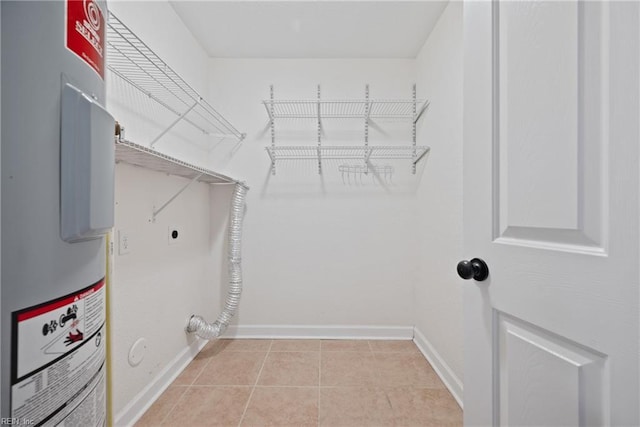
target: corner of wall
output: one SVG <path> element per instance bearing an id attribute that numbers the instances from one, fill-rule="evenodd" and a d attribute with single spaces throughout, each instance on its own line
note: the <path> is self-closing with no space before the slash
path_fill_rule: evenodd
<path id="1" fill-rule="evenodd" d="M 118 426 L 130 426 L 137 422 L 158 398 L 202 349 L 203 349 L 207 342 L 203 340 L 197 340 L 192 342 L 190 346 L 186 348 L 181 352 L 171 361 L 166 366 L 162 371 L 137 394 L 115 415 L 113 425 Z"/>
<path id="2" fill-rule="evenodd" d="M 463 408 L 463 385 L 461 380 L 449 365 L 437 351 L 434 347 L 420 331 L 417 327 L 414 330 L 414 337 L 413 341 L 424 356 L 428 361 L 453 396 L 460 407 Z"/>
<path id="3" fill-rule="evenodd" d="M 462 249 L 462 4 L 451 1 L 447 6 L 416 59 L 417 80 L 420 97 L 432 101 L 429 110 L 421 120 L 418 135 L 421 143 L 431 147 L 422 182 L 417 195 L 418 215 L 420 219 L 416 232 L 421 243 L 418 251 L 419 267 L 419 278 L 414 287 L 414 318 L 417 332 L 416 341 L 427 356 L 450 380 L 452 392 L 460 402 L 461 394 L 461 380 L 463 372 L 462 287 L 455 273 L 455 266 Z"/>

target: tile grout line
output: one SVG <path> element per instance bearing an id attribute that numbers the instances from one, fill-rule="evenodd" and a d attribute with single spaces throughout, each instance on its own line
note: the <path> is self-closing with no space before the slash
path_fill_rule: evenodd
<path id="1" fill-rule="evenodd" d="M 376 387 L 384 388 L 382 378 L 382 376 L 377 368 L 377 364 L 378 360 L 377 361 L 376 355 L 370 340 L 368 340 L 368 342 L 373 360 L 374 364 L 374 375 L 375 381 L 374 383 Z"/>
<path id="2" fill-rule="evenodd" d="M 210 357 L 191 382 L 185 386 L 179 386 L 181 387 L 185 387 L 184 391 L 171 407 L 171 409 L 165 415 L 160 422 L 161 425 L 168 419 L 170 414 L 173 412 L 187 392 L 194 384 L 199 376 L 200 376 L 206 367 L 211 361 Z M 207 346 L 205 345 L 198 353 L 185 369 L 183 371 L 187 369 L 196 358 L 204 349 Z M 166 390 L 162 392 L 164 394 L 168 389 L 168 388 L 172 386 L 175 381 L 175 378 Z"/>
<path id="3" fill-rule="evenodd" d="M 385 398 L 389 406 L 390 412 L 391 422 L 395 423 L 396 415 L 388 393 L 388 387 L 385 383 L 381 372 L 378 368 L 378 359 L 372 345 L 370 340 L 369 342 L 368 340 L 371 351 L 373 357 L 374 365 L 374 374 L 376 387 L 384 393 Z"/>
<path id="4" fill-rule="evenodd" d="M 169 416 L 178 405 L 179 403 L 184 397 L 190 387 L 191 386 L 184 386 L 185 390 L 182 393 L 179 398 L 175 400 L 175 402 L 171 407 L 171 408 L 160 421 L 160 425 L 162 425 L 169 417 Z M 166 390 L 162 393 L 165 394 Z M 182 386 L 176 386 L 179 387 L 184 387 Z M 148 410 L 144 413 L 148 412 Z"/>
<path id="5" fill-rule="evenodd" d="M 249 385 L 219 384 L 212 384 L 208 385 L 204 385 L 182 386 L 176 386 L 174 387 L 206 388 L 264 388 L 304 388 L 308 389 L 312 388 L 316 388 L 319 386 L 309 385 L 254 385 Z M 349 387 L 347 386 L 322 386 L 326 388 L 331 387 Z"/>
<path id="6" fill-rule="evenodd" d="M 246 404 L 245 405 L 243 412 L 238 424 L 238 427 L 240 427 L 245 416 L 253 395 L 259 380 L 264 367 L 271 351 L 273 344 L 274 340 L 271 340 L 269 347 L 266 353 L 263 361 L 250 394 Z"/>
<path id="7" fill-rule="evenodd" d="M 388 398 L 385 387 L 384 382 L 382 379 L 382 375 L 378 368 L 378 360 L 376 356 L 376 351 L 374 351 L 373 347 L 370 340 L 368 340 L 369 347 L 372 355 L 374 367 L 374 386 L 384 390 L 385 396 Z"/>
<path id="8" fill-rule="evenodd" d="M 213 359 L 213 357 L 209 357 L 206 359 L 208 359 L 204 365 L 197 374 L 189 385 L 189 386 L 193 386 L 197 380 L 202 374 L 207 366 L 210 364 Z M 197 357 L 206 347 L 206 346 L 195 356 Z M 194 361 L 190 362 L 193 363 L 193 362 Z"/>
<path id="9" fill-rule="evenodd" d="M 320 416 L 321 394 L 321 375 L 322 369 L 321 371 L 322 351 L 322 342 L 319 342 L 318 363 L 318 400 L 317 411 L 318 409 L 317 418 L 317 426 L 319 427 L 320 425 Z"/>

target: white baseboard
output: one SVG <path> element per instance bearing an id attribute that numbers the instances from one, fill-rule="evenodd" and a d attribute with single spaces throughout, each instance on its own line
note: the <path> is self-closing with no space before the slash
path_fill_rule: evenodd
<path id="1" fill-rule="evenodd" d="M 413 340 L 414 328 L 410 326 L 342 326 L 330 325 L 322 326 L 274 325 L 230 325 L 222 338 L 292 339 L 371 339 L 400 340 Z"/>
<path id="2" fill-rule="evenodd" d="M 131 426 L 138 420 L 169 386 L 202 349 L 209 341 L 196 339 L 167 365 L 155 378 L 152 382 L 133 398 L 130 403 L 117 414 L 114 416 L 114 426 L 120 427 Z"/>
<path id="3" fill-rule="evenodd" d="M 463 408 L 463 384 L 446 362 L 442 358 L 422 333 L 416 328 L 414 330 L 414 342 L 439 376 L 453 396 L 461 408 Z"/>

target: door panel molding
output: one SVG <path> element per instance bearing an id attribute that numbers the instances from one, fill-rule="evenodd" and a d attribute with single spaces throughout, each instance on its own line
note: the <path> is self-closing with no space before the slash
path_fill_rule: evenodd
<path id="1" fill-rule="evenodd" d="M 496 311 L 494 318 L 497 322 L 495 342 L 499 380 L 496 388 L 494 401 L 498 406 L 495 411 L 500 425 L 553 425 L 561 420 L 560 425 L 610 425 L 609 361 L 606 355 L 502 312 Z"/>
<path id="2" fill-rule="evenodd" d="M 609 92 L 609 59 L 608 4 L 596 2 L 494 2 L 492 7 L 493 79 L 492 93 L 493 147 L 493 240 L 498 243 L 605 256 L 608 249 L 607 215 L 608 211 Z M 531 75 L 532 69 L 537 79 L 519 80 L 521 75 Z M 552 97 L 567 101 L 549 103 Z"/>
<path id="3" fill-rule="evenodd" d="M 538 248 L 548 250 L 603 256 L 607 255 L 607 251 L 596 242 L 590 239 L 580 230 L 566 230 L 546 228 L 519 227 L 508 226 L 504 231 L 501 236 L 493 240 L 494 243 L 508 245 Z"/>

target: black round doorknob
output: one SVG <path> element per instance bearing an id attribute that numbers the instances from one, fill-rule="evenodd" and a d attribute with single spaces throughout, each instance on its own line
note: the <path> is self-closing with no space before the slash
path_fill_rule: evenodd
<path id="1" fill-rule="evenodd" d="M 478 258 L 475 258 L 469 261 L 465 260 L 459 262 L 457 266 L 457 271 L 459 276 L 464 279 L 468 280 L 472 278 L 477 281 L 483 281 L 487 278 L 489 274 L 489 270 L 487 264 L 483 260 Z"/>

